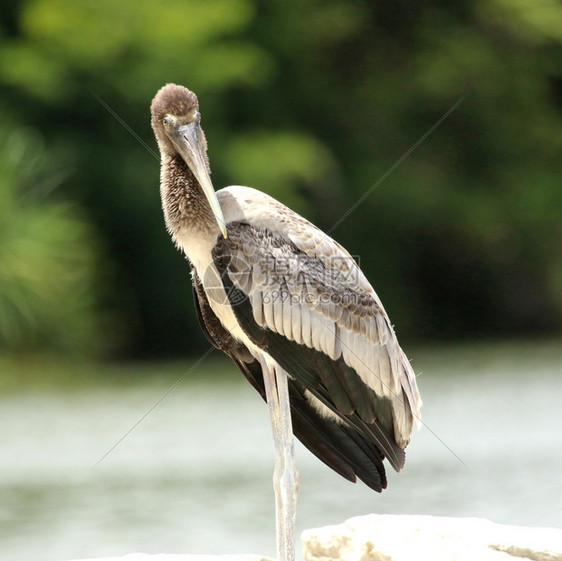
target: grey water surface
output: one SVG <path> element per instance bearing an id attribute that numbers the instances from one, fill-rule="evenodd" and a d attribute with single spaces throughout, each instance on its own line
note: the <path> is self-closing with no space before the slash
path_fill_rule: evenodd
<path id="1" fill-rule="evenodd" d="M 171 386 L 169 377 L 166 381 L 142 380 L 130 386 L 89 386 L 82 391 L 16 391 L 0 396 L 0 559 L 8 561 L 54 561 L 140 552 L 153 553 L 256 553 L 275 556 L 272 474 L 273 454 L 266 406 L 235 369 L 225 363 L 231 375 L 208 381 L 194 373 L 170 393 L 100 464 L 95 463 L 149 410 Z M 360 484 L 352 485 L 328 469 L 302 447 L 297 448 L 300 482 L 297 530 L 335 523 L 370 512 L 486 517 L 501 523 L 562 527 L 562 344 L 522 342 L 510 344 L 483 344 L 451 348 L 415 349 L 410 352 L 424 400 L 422 429 L 412 437 L 405 469 L 399 475 L 391 473 L 388 489 L 381 496 Z"/>

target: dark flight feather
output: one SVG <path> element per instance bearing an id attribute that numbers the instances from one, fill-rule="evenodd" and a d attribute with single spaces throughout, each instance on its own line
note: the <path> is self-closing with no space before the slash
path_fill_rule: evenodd
<path id="1" fill-rule="evenodd" d="M 370 436 L 366 437 L 355 429 L 322 417 L 310 404 L 304 394 L 305 386 L 294 379 L 289 379 L 289 386 L 293 431 L 296 437 L 317 457 L 336 472 L 353 483 L 357 477 L 371 488 L 379 492 L 386 487 L 387 483 L 383 461 L 384 457 Z M 255 388 L 265 401 L 266 397 L 262 371 L 260 363 L 254 359 L 245 346 L 236 341 L 224 328 L 210 307 L 209 302 L 198 277 L 193 270 L 193 290 L 195 306 L 200 325 L 209 341 L 217 348 L 226 353 L 235 363 L 250 383 Z"/>

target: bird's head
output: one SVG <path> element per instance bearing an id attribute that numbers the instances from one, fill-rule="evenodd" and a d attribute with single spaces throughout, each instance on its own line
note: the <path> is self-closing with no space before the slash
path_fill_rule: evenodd
<path id="1" fill-rule="evenodd" d="M 200 116 L 197 96 L 185 87 L 173 84 L 167 84 L 158 91 L 151 105 L 151 124 L 155 134 L 162 157 L 167 156 L 172 158 L 179 155 L 186 164 L 200 185 L 207 199 L 223 235 L 226 237 L 226 229 L 224 217 L 210 178 L 210 170 L 207 155 L 207 145 L 204 133 L 200 125 Z"/>

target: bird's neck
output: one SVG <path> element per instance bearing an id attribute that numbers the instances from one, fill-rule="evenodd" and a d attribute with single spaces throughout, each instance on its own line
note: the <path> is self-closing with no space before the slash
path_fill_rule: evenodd
<path id="1" fill-rule="evenodd" d="M 172 157 L 167 155 L 163 157 L 161 169 L 161 199 L 167 228 L 176 242 L 191 235 L 198 237 L 203 236 L 216 238 L 220 230 L 206 197 L 196 178 L 180 156 Z"/>

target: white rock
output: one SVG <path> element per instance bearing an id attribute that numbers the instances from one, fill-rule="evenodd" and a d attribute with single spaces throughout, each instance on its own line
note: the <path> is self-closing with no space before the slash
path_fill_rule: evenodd
<path id="1" fill-rule="evenodd" d="M 425 516 L 387 515 L 374 515 L 352 518 L 339 525 L 307 530 L 302 535 L 305 561 L 516 561 L 520 559 L 536 561 L 562 561 L 562 530 L 551 528 L 538 528 L 503 525 L 479 518 L 452 518 Z"/>

